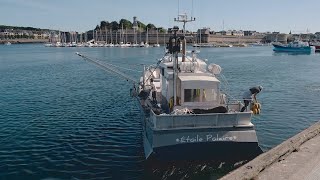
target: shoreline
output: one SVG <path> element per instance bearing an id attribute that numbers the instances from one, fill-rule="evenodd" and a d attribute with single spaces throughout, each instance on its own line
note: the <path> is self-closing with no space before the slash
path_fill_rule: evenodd
<path id="1" fill-rule="evenodd" d="M 9 42 L 13 44 L 21 44 L 36 43 L 46 43 L 50 41 L 47 39 L 27 39 L 21 38 L 23 39 L 0 39 L 0 44 L 4 44 L 8 42 Z"/>

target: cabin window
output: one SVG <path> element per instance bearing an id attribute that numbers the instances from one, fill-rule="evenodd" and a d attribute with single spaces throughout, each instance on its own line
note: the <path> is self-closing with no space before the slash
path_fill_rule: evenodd
<path id="1" fill-rule="evenodd" d="M 201 100 L 201 93 L 200 89 L 184 89 L 184 102 L 200 102 Z"/>
<path id="2" fill-rule="evenodd" d="M 203 102 L 208 102 L 217 100 L 217 92 L 213 89 L 203 89 L 203 97 L 202 95 Z"/>

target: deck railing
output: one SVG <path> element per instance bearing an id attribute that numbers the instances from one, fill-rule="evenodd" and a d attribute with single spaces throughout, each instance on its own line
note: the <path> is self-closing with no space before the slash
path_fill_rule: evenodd
<path id="1" fill-rule="evenodd" d="M 154 129 L 164 130 L 175 129 L 201 128 L 226 127 L 253 126 L 251 122 L 251 116 L 252 116 L 251 112 L 246 112 L 238 113 L 240 112 L 228 113 L 222 113 L 200 114 L 196 114 L 174 115 L 156 115 L 152 110 L 151 112 L 149 121 Z"/>

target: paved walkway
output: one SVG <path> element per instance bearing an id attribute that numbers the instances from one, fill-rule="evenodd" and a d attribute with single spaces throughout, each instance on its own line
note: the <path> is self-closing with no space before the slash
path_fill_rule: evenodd
<path id="1" fill-rule="evenodd" d="M 320 121 L 298 134 L 282 143 L 274 148 L 260 155 L 256 158 L 244 165 L 221 178 L 221 180 L 230 180 L 228 179 L 237 180 L 250 179 L 267 180 L 271 179 L 282 180 L 320 180 Z"/>
<path id="2" fill-rule="evenodd" d="M 292 153 L 286 157 L 283 157 L 278 160 L 278 162 L 274 163 L 269 167 L 265 169 L 258 175 L 257 179 L 262 180 L 268 180 L 272 179 L 283 180 L 319 180 L 320 178 L 320 135 L 317 136 L 301 145 L 299 150 Z"/>

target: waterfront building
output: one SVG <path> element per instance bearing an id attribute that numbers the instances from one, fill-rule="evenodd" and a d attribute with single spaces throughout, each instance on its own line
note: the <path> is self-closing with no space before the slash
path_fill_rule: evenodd
<path id="1" fill-rule="evenodd" d="M 227 36 L 244 36 L 244 31 L 240 30 L 239 31 L 235 30 L 228 30 L 226 33 Z"/>
<path id="2" fill-rule="evenodd" d="M 246 30 L 248 31 L 243 31 L 245 37 L 246 36 L 251 36 L 255 35 L 256 31 Z"/>

